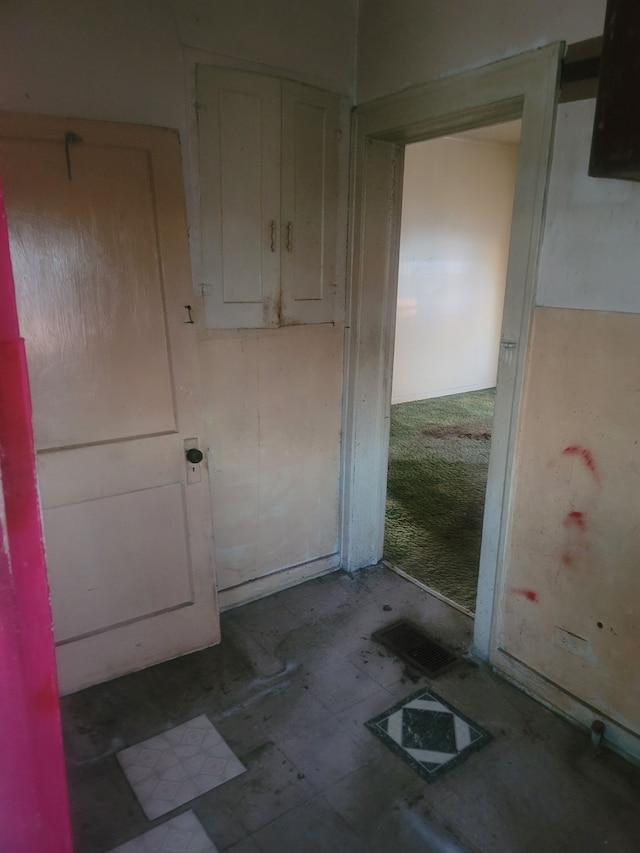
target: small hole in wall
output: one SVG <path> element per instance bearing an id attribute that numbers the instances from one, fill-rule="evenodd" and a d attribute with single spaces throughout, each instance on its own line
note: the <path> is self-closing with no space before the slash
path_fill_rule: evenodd
<path id="1" fill-rule="evenodd" d="M 597 622 L 597 627 L 600 629 L 604 628 L 603 627 L 603 623 L 601 622 Z"/>

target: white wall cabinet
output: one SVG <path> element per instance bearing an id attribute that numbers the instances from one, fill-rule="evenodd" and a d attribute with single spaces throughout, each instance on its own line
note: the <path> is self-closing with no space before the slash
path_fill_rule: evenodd
<path id="1" fill-rule="evenodd" d="M 336 321 L 337 296 L 343 291 L 346 238 L 346 184 L 343 166 L 347 153 L 345 100 L 337 94 L 274 77 L 208 66 L 198 66 L 197 72 L 202 280 L 207 328 L 255 328 Z"/>

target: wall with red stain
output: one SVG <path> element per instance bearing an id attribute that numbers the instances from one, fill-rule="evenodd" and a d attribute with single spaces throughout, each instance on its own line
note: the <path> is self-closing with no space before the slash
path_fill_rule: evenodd
<path id="1" fill-rule="evenodd" d="M 599 715 L 640 736 L 640 672 L 637 665 L 640 630 L 640 524 L 637 507 L 640 484 L 640 310 L 638 223 L 640 219 L 640 186 L 633 182 L 589 178 L 588 166 L 595 101 L 587 100 L 558 106 L 536 293 L 537 306 L 527 360 L 527 375 L 515 464 L 515 487 L 509 551 L 503 589 L 504 615 L 498 626 L 499 641 L 512 656 L 567 692 L 550 699 L 561 706 L 567 694 L 578 697 L 586 710 L 582 721 Z M 618 746 L 640 756 L 640 746 L 617 730 Z M 515 592 L 521 588 L 536 591 L 536 603 Z"/>
<path id="2" fill-rule="evenodd" d="M 638 676 L 638 639 L 640 632 L 640 518 L 638 511 L 640 481 L 640 314 L 539 308 L 535 310 L 528 361 L 523 410 L 516 451 L 516 472 L 500 643 L 509 654 L 589 705 L 602 715 L 640 734 L 640 680 Z"/>

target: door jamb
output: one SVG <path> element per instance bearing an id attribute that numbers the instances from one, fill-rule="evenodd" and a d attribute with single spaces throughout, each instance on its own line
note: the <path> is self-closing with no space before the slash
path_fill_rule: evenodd
<path id="1" fill-rule="evenodd" d="M 557 43 L 461 74 L 358 106 L 354 112 L 350 233 L 350 261 L 345 350 L 345 384 L 343 465 L 342 568 L 351 571 L 376 563 L 382 557 L 392 364 L 395 327 L 393 305 L 396 295 L 404 144 L 522 117 L 522 125 L 511 232 L 494 425 L 485 508 L 473 648 L 478 657 L 489 659 L 493 650 L 494 615 L 498 613 L 505 573 L 504 561 L 508 536 L 514 453 L 539 252 L 563 43 Z"/>

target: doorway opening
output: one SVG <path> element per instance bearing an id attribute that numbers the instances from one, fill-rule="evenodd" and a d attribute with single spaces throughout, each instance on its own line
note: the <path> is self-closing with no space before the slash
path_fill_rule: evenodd
<path id="1" fill-rule="evenodd" d="M 484 507 L 489 461 L 521 120 L 515 120 L 410 144 L 405 147 L 399 250 L 384 543 L 384 559 L 390 567 L 472 616 L 475 611 Z"/>
<path id="2" fill-rule="evenodd" d="M 509 571 L 506 560 L 513 485 L 516 476 L 515 451 L 534 292 L 563 45 L 557 43 L 358 106 L 354 112 L 352 173 L 349 294 L 346 326 L 345 389 L 342 493 L 341 565 L 351 572 L 379 561 L 383 555 L 390 402 L 404 148 L 409 144 L 522 118 L 522 124 L 500 350 L 499 370 L 485 503 L 480 565 L 473 634 L 473 652 L 477 657 L 491 661 L 499 655 L 503 601 Z"/>

